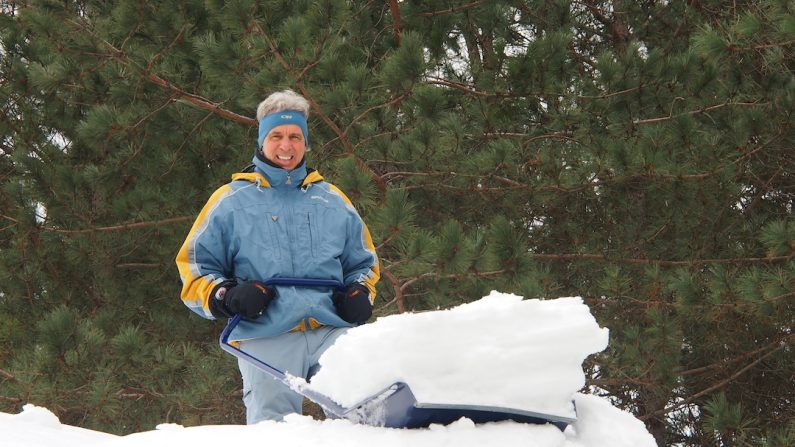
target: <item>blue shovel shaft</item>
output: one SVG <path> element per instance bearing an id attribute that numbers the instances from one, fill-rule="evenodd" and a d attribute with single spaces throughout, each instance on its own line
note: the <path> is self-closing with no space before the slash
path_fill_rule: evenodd
<path id="1" fill-rule="evenodd" d="M 223 350 L 249 363 L 283 383 L 299 394 L 308 398 L 321 406 L 327 411 L 338 417 L 342 417 L 348 409 L 341 406 L 327 396 L 302 386 L 299 382 L 291 381 L 289 376 L 284 372 L 253 356 L 229 342 L 229 337 L 241 320 L 240 315 L 235 315 L 228 323 L 220 337 L 220 345 Z M 343 290 L 344 284 L 336 280 L 307 278 L 297 278 L 277 277 L 268 279 L 262 282 L 267 285 L 281 285 L 305 287 L 329 287 Z"/>

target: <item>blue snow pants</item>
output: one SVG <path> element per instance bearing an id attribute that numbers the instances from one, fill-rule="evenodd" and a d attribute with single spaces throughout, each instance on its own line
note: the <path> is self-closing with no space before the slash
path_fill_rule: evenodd
<path id="1" fill-rule="evenodd" d="M 240 349 L 262 360 L 277 369 L 308 380 L 319 370 L 318 361 L 323 352 L 335 342 L 337 338 L 346 332 L 348 328 L 340 328 L 325 326 L 316 329 L 298 332 L 289 332 L 278 336 L 241 341 Z M 243 380 L 243 400 L 246 407 L 247 424 L 253 424 L 265 420 L 273 420 L 280 421 L 285 415 L 293 413 L 301 414 L 303 397 L 293 391 L 287 386 L 249 363 L 239 359 L 238 364 Z"/>

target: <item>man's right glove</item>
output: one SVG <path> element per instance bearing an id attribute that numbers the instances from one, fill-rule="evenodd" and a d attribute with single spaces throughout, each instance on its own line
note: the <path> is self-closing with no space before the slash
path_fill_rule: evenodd
<path id="1" fill-rule="evenodd" d="M 342 319 L 350 323 L 359 324 L 366 322 L 371 316 L 373 307 L 370 300 L 368 288 L 362 284 L 357 282 L 351 284 L 343 291 L 337 291 L 333 294 L 332 299 L 338 314 Z"/>
<path id="2" fill-rule="evenodd" d="M 250 281 L 238 285 L 234 282 L 224 283 L 217 287 L 213 292 L 209 305 L 211 313 L 217 318 L 230 318 L 238 314 L 245 319 L 254 319 L 262 315 L 269 304 L 276 296 L 275 289 L 269 287 L 260 281 Z"/>

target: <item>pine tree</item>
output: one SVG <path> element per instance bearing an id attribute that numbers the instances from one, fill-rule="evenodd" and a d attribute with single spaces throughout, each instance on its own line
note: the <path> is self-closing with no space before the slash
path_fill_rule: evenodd
<path id="1" fill-rule="evenodd" d="M 193 188 L 196 183 L 217 184 L 237 163 L 230 151 L 208 152 L 207 140 L 186 141 L 201 131 L 209 113 L 188 106 L 146 66 L 159 60 L 157 53 L 170 47 L 169 68 L 182 76 L 175 81 L 189 84 L 197 81 L 197 66 L 185 52 L 194 53 L 189 42 L 178 43 L 194 18 L 187 10 L 149 10 L 146 5 L 128 1 L 112 7 L 101 2 L 4 4 L 3 33 L 4 125 L 13 130 L 3 145 L 4 181 L 3 195 L 2 282 L 3 339 L 13 348 L 4 357 L 4 402 L 18 406 L 28 401 L 52 408 L 63 422 L 121 433 L 149 429 L 163 420 L 183 420 L 199 423 L 239 421 L 241 413 L 236 396 L 236 365 L 210 346 L 221 326 L 197 322 L 173 296 L 178 282 L 172 259 L 185 230 L 177 224 L 189 225 L 201 191 Z M 231 146 L 245 136 L 223 138 L 227 122 L 207 124 Z"/>
<path id="2" fill-rule="evenodd" d="M 240 0 L 163 2 L 3 2 L 0 74 L 3 106 L 0 122 L 0 340 L 9 348 L 0 355 L 0 410 L 9 411 L 28 401 L 51 407 L 65 422 L 127 434 L 167 420 L 188 424 L 242 420 L 234 362 L 214 348 L 219 326 L 190 315 L 179 302 L 173 256 L 208 194 L 251 159 L 255 138 L 254 108 L 269 92 L 291 87 L 312 103 L 310 163 L 350 196 L 371 228 L 383 266 L 376 315 L 453 306 L 497 289 L 529 297 L 584 296 L 601 325 L 611 328 L 610 349 L 588 362 L 589 387 L 642 419 L 661 445 L 788 445 L 793 443 L 792 335 L 795 234 L 793 219 L 793 134 L 795 8 L 787 1 L 701 2 L 404 0 L 400 2 Z"/>

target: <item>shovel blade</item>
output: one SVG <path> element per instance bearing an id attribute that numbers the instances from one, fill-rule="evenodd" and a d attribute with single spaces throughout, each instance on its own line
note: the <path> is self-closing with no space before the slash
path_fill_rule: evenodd
<path id="1" fill-rule="evenodd" d="M 398 428 L 423 428 L 433 424 L 447 425 L 462 418 L 467 418 L 478 424 L 482 423 L 506 421 L 535 424 L 553 424 L 562 431 L 576 419 L 567 417 L 504 407 L 452 404 L 435 404 L 419 403 L 408 385 L 402 382 L 397 382 L 347 410 L 341 416 L 355 423 L 381 427 Z"/>

